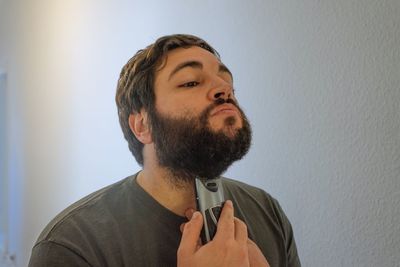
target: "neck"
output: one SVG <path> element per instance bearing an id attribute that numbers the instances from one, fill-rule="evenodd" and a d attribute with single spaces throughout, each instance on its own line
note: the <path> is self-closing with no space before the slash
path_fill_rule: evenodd
<path id="1" fill-rule="evenodd" d="M 180 216 L 184 216 L 187 209 L 196 209 L 196 205 L 194 187 L 194 181 L 181 181 L 166 169 L 159 166 L 149 166 L 145 163 L 143 170 L 138 174 L 137 181 L 140 186 L 153 197 L 156 201 L 169 210 Z"/>

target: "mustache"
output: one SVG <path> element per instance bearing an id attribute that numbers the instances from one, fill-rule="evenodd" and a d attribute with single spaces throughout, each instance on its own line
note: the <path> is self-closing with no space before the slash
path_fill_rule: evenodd
<path id="1" fill-rule="evenodd" d="M 236 102 L 235 100 L 234 102 L 234 100 L 230 98 L 226 99 L 226 100 L 222 98 L 217 98 L 219 99 L 215 100 L 214 105 L 213 103 L 214 107 L 215 107 L 219 105 L 226 104 L 224 103 L 229 103 L 235 105 L 238 109 L 238 106 Z"/>
<path id="2" fill-rule="evenodd" d="M 230 98 L 226 99 L 220 98 L 218 98 L 211 104 L 206 108 L 204 110 L 201 114 L 200 117 L 200 122 L 205 123 L 207 122 L 208 117 L 209 117 L 212 110 L 216 107 L 223 104 L 228 103 L 233 105 L 238 109 L 242 116 L 243 116 L 242 111 L 237 102 Z"/>

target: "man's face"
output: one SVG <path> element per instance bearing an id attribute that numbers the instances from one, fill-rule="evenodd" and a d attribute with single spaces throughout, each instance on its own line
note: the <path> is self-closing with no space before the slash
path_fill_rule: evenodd
<path id="1" fill-rule="evenodd" d="M 192 47 L 188 48 L 179 48 L 169 52 L 161 69 L 156 72 L 155 85 L 155 110 L 149 112 L 153 140 L 159 164 L 170 169 L 174 176 L 184 179 L 191 179 L 195 176 L 212 178 L 221 174 L 235 161 L 243 157 L 248 151 L 251 140 L 251 131 L 250 126 L 244 114 L 238 106 L 233 94 L 232 76 L 227 68 L 211 53 L 199 47 Z"/>

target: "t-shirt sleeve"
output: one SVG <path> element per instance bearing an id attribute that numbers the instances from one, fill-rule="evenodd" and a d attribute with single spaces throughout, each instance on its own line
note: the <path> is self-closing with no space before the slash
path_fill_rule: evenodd
<path id="1" fill-rule="evenodd" d="M 287 256 L 288 258 L 288 267 L 301 267 L 301 265 L 297 250 L 297 248 L 294 237 L 293 230 L 291 224 L 289 220 L 285 214 L 279 203 L 274 199 L 275 204 L 278 210 L 279 218 L 280 216 L 280 221 L 285 238 Z"/>
<path id="2" fill-rule="evenodd" d="M 86 260 L 76 253 L 69 248 L 55 242 L 49 241 L 42 241 L 33 248 L 31 257 L 28 267 L 48 267 L 65 266 L 87 267 L 91 266 Z"/>

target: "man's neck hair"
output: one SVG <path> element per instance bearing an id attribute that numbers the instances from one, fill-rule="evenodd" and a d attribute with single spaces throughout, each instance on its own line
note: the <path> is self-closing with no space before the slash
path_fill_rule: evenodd
<path id="1" fill-rule="evenodd" d="M 177 190 L 190 189 L 194 187 L 194 183 L 196 176 L 180 170 L 174 170 L 170 168 L 166 167 L 166 173 L 169 174 L 165 177 L 165 181 L 172 187 Z"/>

